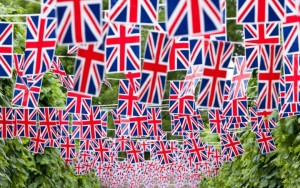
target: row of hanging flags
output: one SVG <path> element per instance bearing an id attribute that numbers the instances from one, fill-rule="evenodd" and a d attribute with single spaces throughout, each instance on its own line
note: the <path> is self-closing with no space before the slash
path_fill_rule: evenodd
<path id="1" fill-rule="evenodd" d="M 102 4 L 100 0 L 42 0 L 41 15 L 26 17 L 26 41 L 24 54 L 13 54 L 13 23 L 0 22 L 0 78 L 11 78 L 14 68 L 17 74 L 11 103 L 15 107 L 1 107 L 0 112 L 0 137 L 6 139 L 20 137 L 31 138 L 28 150 L 37 153 L 43 153 L 45 147 L 59 148 L 61 156 L 66 162 L 74 167 L 76 174 L 84 174 L 94 170 L 103 183 L 112 187 L 135 186 L 142 184 L 148 187 L 157 184 L 164 187 L 172 182 L 178 186 L 186 184 L 197 185 L 203 176 L 211 177 L 216 175 L 223 162 L 232 161 L 234 157 L 244 154 L 244 150 L 234 130 L 247 127 L 249 121 L 262 154 L 274 151 L 276 148 L 270 131 L 276 127 L 276 118 L 270 115 L 277 109 L 281 118 L 299 114 L 300 100 L 299 88 L 300 78 L 299 66 L 300 60 L 300 0 L 294 0 L 270 0 L 237 1 L 236 23 L 243 24 L 245 56 L 234 57 L 234 72 L 231 80 L 226 80 L 227 71 L 232 58 L 234 43 L 227 40 L 226 33 L 226 7 L 225 0 L 200 1 L 196 0 L 166 0 L 166 5 L 158 5 L 158 0 L 110 0 L 108 11 L 102 11 Z M 115 139 L 107 139 L 108 111 L 92 105 L 92 97 L 99 96 L 102 83 L 110 84 L 104 75 L 110 73 L 124 73 L 126 78 L 119 81 L 118 105 L 116 109 L 111 110 L 115 127 Z M 66 108 L 39 107 L 38 103 L 42 84 L 43 74 L 49 71 L 56 75 L 63 87 L 67 89 Z M 167 81 L 167 72 L 179 70 L 187 70 L 184 80 L 170 81 L 169 108 L 171 119 L 172 135 L 184 136 L 182 144 L 175 140 L 167 140 L 167 134 L 162 128 L 162 101 Z M 200 140 L 200 133 L 205 127 L 200 114 L 200 109 L 208 111 L 210 132 L 220 135 L 221 150 Z M 68 45 L 69 54 L 76 54 L 75 58 L 74 75 L 67 75 L 59 57 L 55 56 L 56 45 Z M 254 106 L 248 108 L 247 87 L 253 70 L 258 70 L 257 83 L 258 94 Z M 148 31 L 144 55 L 141 59 L 141 26 L 152 26 L 153 30 Z M 166 11 L 166 22 L 158 22 L 159 7 Z M 119 161 L 118 152 L 126 152 L 127 158 L 123 161 Z M 195 88 L 200 81 L 199 90 L 195 99 Z M 145 160 L 144 154 L 150 152 L 150 160 Z M 79 147 L 75 142 L 79 139 Z M 280 34 L 281 25 L 282 39 Z"/>

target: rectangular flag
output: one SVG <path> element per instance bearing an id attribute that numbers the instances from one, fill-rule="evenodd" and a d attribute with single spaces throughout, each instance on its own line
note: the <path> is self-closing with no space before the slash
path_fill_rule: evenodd
<path id="1" fill-rule="evenodd" d="M 6 107 L 2 107 L 1 109 L 0 107 L 0 138 L 2 139 L 6 139 L 13 138 L 14 136 L 15 118 L 15 109 Z"/>
<path id="2" fill-rule="evenodd" d="M 221 30 L 222 21 L 222 17 L 220 0 L 201 1 L 189 0 L 166 0 L 166 15 L 167 31 L 170 36 L 191 35 L 207 34 L 207 33 L 219 31 Z"/>
<path id="3" fill-rule="evenodd" d="M 205 62 L 203 70 L 202 80 L 200 86 L 198 98 L 198 106 L 205 108 L 221 108 L 223 104 L 223 95 L 227 74 L 227 69 L 231 60 L 231 57 L 233 52 L 234 46 L 232 43 L 221 41 L 212 41 L 209 45 L 209 49 L 207 53 L 205 58 Z"/>
<path id="4" fill-rule="evenodd" d="M 16 119 L 17 135 L 23 137 L 32 138 L 36 137 L 37 133 L 37 113 L 35 109 L 27 109 L 23 108 L 21 109 L 16 109 L 15 114 L 16 112 Z"/>
<path id="5" fill-rule="evenodd" d="M 157 0 L 129 0 L 131 1 L 123 0 L 110 0 L 109 19 L 110 21 L 117 22 L 131 23 L 140 24 L 149 24 L 154 25 L 157 23 L 158 19 L 158 5 L 159 1 Z"/>
<path id="6" fill-rule="evenodd" d="M 256 140 L 259 146 L 260 150 L 262 154 L 270 153 L 276 150 L 276 146 L 272 137 L 271 133 L 268 131 L 266 132 L 255 132 L 255 134 Z"/>
<path id="7" fill-rule="evenodd" d="M 260 110 L 267 110 L 276 109 L 277 107 L 279 95 L 279 88 L 280 76 L 282 65 L 283 47 L 280 45 L 265 45 L 261 47 L 260 54 L 260 61 L 258 73 L 258 93 L 257 104 L 258 102 L 257 109 Z"/>
<path id="8" fill-rule="evenodd" d="M 119 73 L 123 72 L 126 73 L 130 71 L 140 71 L 141 64 L 140 59 L 140 47 L 141 37 L 140 28 L 135 25 L 131 25 L 111 24 L 109 28 L 106 40 L 106 49 L 105 47 L 106 55 L 106 73 Z"/>
<path id="9" fill-rule="evenodd" d="M 193 92 L 187 93 L 181 96 L 181 90 L 184 84 L 184 81 L 171 81 L 170 84 L 169 106 L 169 110 L 171 114 L 185 114 L 189 115 L 193 114 L 193 113 L 195 109 L 195 103 L 194 94 Z"/>
<path id="10" fill-rule="evenodd" d="M 141 86 L 139 94 L 139 101 L 143 103 L 154 104 L 161 104 L 164 92 L 167 77 L 168 65 L 169 50 L 170 42 L 166 34 L 155 32 L 149 31 L 146 43 L 144 60 L 143 65 L 140 86 Z"/>
<path id="11" fill-rule="evenodd" d="M 0 22 L 0 78 L 11 78 L 12 76 L 12 67 L 13 61 L 12 57 L 13 49 L 13 24 L 11 23 Z"/>
<path id="12" fill-rule="evenodd" d="M 225 150 L 226 152 L 231 158 L 236 157 L 243 154 L 245 152 L 238 138 L 235 133 L 231 133 L 227 132 L 229 133 L 223 134 L 221 136 L 221 144 L 222 150 Z"/>
<path id="13" fill-rule="evenodd" d="M 102 33 L 102 22 L 101 18 L 102 13 L 101 2 L 103 1 L 95 0 L 88 0 L 90 1 L 82 0 L 57 0 L 56 6 L 56 10 L 58 23 L 57 30 L 57 39 L 59 44 L 93 43 L 101 41 Z"/>
<path id="14" fill-rule="evenodd" d="M 46 72 L 50 69 L 51 63 L 53 58 L 56 45 L 56 20 L 52 18 L 43 18 L 39 16 L 30 16 L 26 18 L 27 28 L 26 32 L 25 55 L 24 63 L 23 67 L 24 71 L 24 75 L 34 75 L 41 74 Z"/>
<path id="15" fill-rule="evenodd" d="M 119 83 L 118 105 L 118 109 L 117 110 L 120 115 L 132 116 L 133 114 L 134 109 L 138 107 L 139 102 L 138 101 L 138 95 L 134 89 L 132 88 L 135 86 L 132 86 L 129 80 L 120 80 Z"/>
<path id="16" fill-rule="evenodd" d="M 57 124 L 58 126 L 57 117 L 57 112 L 55 108 L 51 107 L 44 107 L 38 109 L 39 124 L 41 132 L 41 138 L 46 139 L 57 139 L 58 133 L 58 129 Z"/>
<path id="17" fill-rule="evenodd" d="M 92 102 L 92 96 L 83 94 L 73 91 L 69 91 L 67 92 L 66 107 L 66 112 L 69 113 L 85 114 L 89 114 L 89 110 Z"/>
<path id="18" fill-rule="evenodd" d="M 99 96 L 102 84 L 105 71 L 105 62 L 104 43 L 99 43 L 97 44 L 89 44 L 84 46 L 80 46 L 78 49 L 74 69 L 75 74 L 74 81 L 74 86 L 73 90 L 87 95 L 95 96 Z"/>
<path id="19" fill-rule="evenodd" d="M 238 0 L 237 3 L 237 17 L 236 21 L 240 24 L 251 23 L 275 22 L 280 22 L 285 20 L 285 0 Z"/>
<path id="20" fill-rule="evenodd" d="M 285 51 L 287 54 L 294 53 L 300 53 L 300 1 L 298 0 L 290 0 L 286 1 L 286 10 L 285 8 L 286 14 L 286 21 L 282 23 L 283 43 Z"/>
<path id="21" fill-rule="evenodd" d="M 43 74 L 37 76 L 33 76 L 33 78 L 16 76 L 16 81 L 13 94 L 12 105 L 15 105 L 25 107 L 34 108 L 38 107 L 38 103 L 41 90 Z"/>
<path id="22" fill-rule="evenodd" d="M 283 59 L 284 65 L 284 73 L 285 91 L 285 102 L 288 103 L 299 103 L 300 101 L 300 55 L 298 54 L 293 54 L 289 55 L 285 55 Z"/>
<path id="23" fill-rule="evenodd" d="M 279 44 L 280 42 L 279 27 L 279 23 L 261 23 L 259 24 L 244 24 L 244 41 L 246 44 L 247 45 L 255 45 L 274 44 Z"/>

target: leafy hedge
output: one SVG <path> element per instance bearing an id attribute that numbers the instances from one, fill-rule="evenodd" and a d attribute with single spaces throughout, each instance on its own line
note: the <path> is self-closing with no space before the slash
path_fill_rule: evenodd
<path id="1" fill-rule="evenodd" d="M 65 164 L 65 162 L 59 156 L 59 149 L 46 148 L 44 154 L 32 154 L 26 149 L 29 143 L 29 139 L 16 140 L 18 139 L 2 139 L 0 142 L 0 187 L 12 187 L 16 188 L 21 187 L 27 187 L 31 188 L 40 187 L 88 187 L 99 187 L 100 181 L 93 174 L 80 176 L 75 175 L 73 169 Z M 65 103 L 65 94 L 59 82 L 53 74 L 48 73 L 44 75 L 42 88 L 39 105 L 42 106 L 63 106 Z M 14 78 L 12 79 L 0 79 L 0 106 L 9 106 L 12 98 L 13 86 Z M 23 53 L 25 41 L 25 26 L 23 25 L 16 24 L 14 28 L 14 53 Z M 10 1 L 10 6 L 7 6 L 9 2 L 4 5 L 0 3 L 0 10 L 1 14 L 20 14 L 25 13 L 26 9 L 19 7 L 16 1 Z M 0 21 L 6 21 L 23 22 L 24 19 L 13 17 L 15 18 L 10 18 L 0 19 Z"/>

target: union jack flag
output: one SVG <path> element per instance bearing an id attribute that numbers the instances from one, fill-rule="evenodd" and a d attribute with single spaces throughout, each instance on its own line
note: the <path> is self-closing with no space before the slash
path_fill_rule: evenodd
<path id="1" fill-rule="evenodd" d="M 245 98 L 235 99 L 227 101 L 224 101 L 222 115 L 226 117 L 242 117 L 240 118 L 245 120 L 242 122 L 247 122 L 248 120 L 246 117 L 248 116 L 248 102 L 246 96 Z M 243 118 L 244 116 L 245 118 Z"/>
<path id="2" fill-rule="evenodd" d="M 247 45 L 254 45 L 273 44 L 278 44 L 280 43 L 279 32 L 279 23 L 262 23 L 258 24 L 245 24 L 244 27 L 244 41 L 246 44 Z"/>
<path id="3" fill-rule="evenodd" d="M 70 136 L 66 136 L 68 137 L 61 137 L 60 140 L 60 156 L 61 158 L 69 160 L 72 159 L 76 158 L 76 149 L 75 140 L 70 138 Z"/>
<path id="4" fill-rule="evenodd" d="M 135 137 L 141 137 L 149 135 L 148 120 L 146 106 L 142 104 L 138 104 L 138 106 L 134 109 L 133 116 L 129 117 L 130 123 L 130 136 Z"/>
<path id="5" fill-rule="evenodd" d="M 179 115 L 177 114 L 171 114 L 171 123 L 172 135 L 177 135 L 181 136 L 182 134 L 182 127 L 179 119 Z"/>
<path id="6" fill-rule="evenodd" d="M 92 100 L 92 96 L 84 94 L 81 94 L 77 92 L 73 91 L 68 91 L 67 93 L 66 108 L 66 112 L 69 113 L 86 114 L 88 115 Z"/>
<path id="7" fill-rule="evenodd" d="M 109 20 L 112 21 L 131 23 L 144 24 L 156 24 L 158 20 L 158 0 L 134 0 L 130 1 L 122 0 L 110 0 Z"/>
<path id="8" fill-rule="evenodd" d="M 166 34 L 154 32 L 149 31 L 146 43 L 142 74 L 141 79 L 141 86 L 139 95 L 140 102 L 152 104 L 160 104 L 163 97 L 165 87 L 168 68 L 168 61 L 169 47 L 171 42 L 168 38 Z"/>
<path id="9" fill-rule="evenodd" d="M 213 165 L 216 167 L 221 167 L 223 162 L 221 153 L 219 152 L 221 151 L 215 148 L 213 150 L 212 156 L 212 160 L 211 160 Z"/>
<path id="10" fill-rule="evenodd" d="M 18 76 L 22 77 L 24 76 L 23 71 L 24 57 L 23 53 L 22 55 L 18 54 L 13 54 L 13 60 L 14 64 L 13 62 L 14 66 L 12 67 L 14 67 Z"/>
<path id="11" fill-rule="evenodd" d="M 12 76 L 12 67 L 13 61 L 12 57 L 13 49 L 13 24 L 11 23 L 6 23 L 0 22 L 0 77 L 3 78 L 11 78 Z"/>
<path id="12" fill-rule="evenodd" d="M 9 108 L 4 107 L 0 108 L 0 138 L 5 139 L 13 138 L 14 136 L 15 118 L 15 110 L 13 108 Z"/>
<path id="13" fill-rule="evenodd" d="M 163 134 L 162 125 L 161 108 L 147 108 L 148 125 L 149 129 L 149 134 L 151 137 L 156 136 L 162 136 Z"/>
<path id="14" fill-rule="evenodd" d="M 207 154 L 207 148 L 206 144 L 199 139 L 186 139 L 184 143 L 185 147 L 188 148 L 189 155 L 193 160 L 195 162 L 202 162 L 207 160 L 208 159 Z"/>
<path id="15" fill-rule="evenodd" d="M 223 151 L 224 149 L 231 158 L 236 157 L 243 154 L 244 152 L 244 150 L 238 138 L 235 133 L 231 133 L 227 132 L 226 134 L 222 134 L 220 135 L 221 141 L 221 146 Z"/>
<path id="16" fill-rule="evenodd" d="M 240 56 L 235 58 L 235 63 L 231 86 L 230 91 L 232 91 L 230 95 L 230 99 L 234 100 L 232 99 L 242 98 L 246 97 L 246 92 L 248 84 L 248 82 L 251 76 L 252 72 L 247 63 L 247 61 L 245 57 L 244 56 Z"/>
<path id="17" fill-rule="evenodd" d="M 213 133 L 224 134 L 226 129 L 225 124 L 226 126 L 226 120 L 225 116 L 222 115 L 222 111 L 217 109 L 210 109 L 212 110 L 208 110 L 209 120 L 210 127 L 210 131 Z"/>
<path id="18" fill-rule="evenodd" d="M 288 103 L 299 103 L 300 101 L 300 96 L 299 92 L 300 84 L 300 69 L 299 71 L 300 63 L 300 57 L 298 54 L 294 54 L 292 55 L 285 55 L 284 58 L 284 71 L 285 91 L 285 102 Z"/>
<path id="19" fill-rule="evenodd" d="M 222 21 L 222 17 L 220 0 L 203 1 L 183 0 L 166 0 L 167 9 L 166 13 L 167 21 L 167 26 L 168 34 L 172 36 L 187 35 L 205 34 L 221 30 Z"/>
<path id="20" fill-rule="evenodd" d="M 184 81 L 171 81 L 170 84 L 169 106 L 169 109 L 170 113 L 175 114 L 191 114 L 194 112 L 195 108 L 195 103 L 194 94 L 192 91 L 189 93 L 185 93 L 184 95 L 180 95 L 181 93 L 182 88 L 184 84 Z"/>
<path id="21" fill-rule="evenodd" d="M 78 49 L 77 53 L 77 57 L 74 70 L 75 70 L 74 85 L 74 91 L 78 91 L 78 92 L 87 94 L 95 96 L 98 96 L 100 92 L 103 79 L 105 71 L 104 44 L 105 43 L 101 44 L 91 44 L 84 46 L 80 46 Z"/>
<path id="22" fill-rule="evenodd" d="M 288 54 L 293 53 L 300 53 L 300 46 L 299 48 L 300 42 L 300 2 L 297 0 L 290 0 L 286 1 L 286 10 L 285 8 L 286 14 L 286 20 L 282 25 L 283 39 L 283 43 L 285 50 Z"/>
<path id="23" fill-rule="evenodd" d="M 41 15 L 46 18 L 56 18 L 56 0 L 42 0 L 41 11 Z"/>
<path id="24" fill-rule="evenodd" d="M 75 1 L 71 0 L 57 0 L 56 7 L 58 26 L 57 25 L 58 42 L 61 44 L 68 44 L 85 43 L 98 42 L 102 35 L 102 31 L 101 26 L 102 28 L 101 13 L 102 15 L 101 8 L 101 2 L 97 0 L 86 1 L 84 0 L 79 0 Z"/>
<path id="25" fill-rule="evenodd" d="M 51 69 L 53 73 L 54 74 L 55 74 L 57 78 L 58 78 L 60 82 L 66 89 L 71 90 L 72 90 L 72 86 L 70 84 L 68 79 L 68 75 L 67 75 L 61 62 L 59 57 L 55 56 L 54 57 L 51 65 Z"/>
<path id="26" fill-rule="evenodd" d="M 132 163 L 141 163 L 145 161 L 144 156 L 144 152 L 141 148 L 139 142 L 134 141 L 130 141 L 126 148 L 127 160 L 127 162 Z"/>
<path id="27" fill-rule="evenodd" d="M 96 145 L 94 150 L 95 152 L 96 161 L 99 162 L 107 162 L 111 160 L 109 158 L 110 154 L 110 144 L 108 140 L 102 139 L 97 139 L 96 141 Z"/>
<path id="28" fill-rule="evenodd" d="M 276 150 L 276 146 L 273 140 L 271 133 L 269 131 L 263 132 L 259 131 L 261 132 L 255 132 L 256 140 L 258 143 L 261 153 L 264 154 L 269 153 Z"/>
<path id="29" fill-rule="evenodd" d="M 279 96 L 279 90 L 280 76 L 282 64 L 283 49 L 281 45 L 265 45 L 261 47 L 261 56 L 259 69 L 258 76 L 258 93 L 257 104 L 258 102 L 257 109 L 259 110 L 272 109 L 276 109 L 277 107 L 278 100 Z"/>
<path id="30" fill-rule="evenodd" d="M 42 74 L 37 76 L 33 76 L 32 78 L 26 77 L 21 77 L 17 75 L 16 78 L 16 82 L 15 84 L 12 102 L 13 106 L 14 105 L 32 108 L 34 108 L 38 107 L 38 103 L 42 84 L 42 80 L 43 76 Z"/>
<path id="31" fill-rule="evenodd" d="M 37 153 L 44 153 L 45 143 L 46 140 L 43 138 L 41 134 L 42 134 L 40 129 L 37 130 L 37 135 L 35 137 L 31 138 L 28 149 L 30 152 Z"/>
<path id="32" fill-rule="evenodd" d="M 170 47 L 169 62 L 169 69 L 167 70 L 172 71 L 187 70 L 190 64 L 189 59 L 189 53 L 190 55 L 189 48 L 189 39 L 186 37 L 177 37 L 173 39 Z"/>
<path id="33" fill-rule="evenodd" d="M 135 27 L 135 25 L 130 25 L 112 24 L 109 29 L 106 41 L 106 73 L 115 73 L 133 71 L 140 71 L 140 44 L 141 38 L 140 31 L 139 27 Z"/>
<path id="34" fill-rule="evenodd" d="M 57 114 L 58 126 L 60 131 L 59 135 L 61 135 L 63 137 L 69 136 L 69 112 L 68 114 L 65 110 L 59 109 L 57 109 Z"/>
<path id="35" fill-rule="evenodd" d="M 171 148 L 171 141 L 157 141 L 153 143 L 152 144 L 152 150 L 155 154 L 155 159 L 158 160 L 158 164 L 171 164 L 175 162 L 174 154 Z"/>
<path id="36" fill-rule="evenodd" d="M 56 23 L 55 19 L 49 18 L 42 18 L 38 16 L 31 16 L 27 18 L 27 30 L 25 48 L 24 71 L 24 75 L 34 75 L 41 74 L 47 72 L 50 68 L 53 57 L 56 44 Z"/>
<path id="37" fill-rule="evenodd" d="M 36 110 L 32 109 L 17 109 L 15 110 L 16 116 L 15 114 L 16 119 L 17 135 L 23 137 L 32 138 L 36 137 L 37 133 L 37 127 L 36 123 L 37 119 L 37 114 Z"/>
<path id="38" fill-rule="evenodd" d="M 230 43 L 222 41 L 214 41 L 210 42 L 209 49 L 205 59 L 205 64 L 203 70 L 203 74 L 199 92 L 198 103 L 200 107 L 211 108 L 221 108 L 223 103 L 223 95 L 226 79 L 227 69 L 231 60 L 231 56 L 233 52 L 234 45 Z"/>
<path id="39" fill-rule="evenodd" d="M 79 114 L 73 114 L 72 117 L 72 127 L 71 138 L 74 139 L 87 139 L 84 136 L 83 123 L 82 118 L 83 120 L 83 115 Z"/>
<path id="40" fill-rule="evenodd" d="M 250 23 L 275 22 L 279 22 L 284 21 L 285 17 L 285 0 L 279 0 L 275 1 L 271 0 L 264 1 L 258 0 L 249 1 L 245 0 L 239 0 L 241 1 L 237 1 L 237 23 L 242 24 L 246 23 Z"/>
<path id="41" fill-rule="evenodd" d="M 82 136 L 79 137 L 82 139 L 97 139 L 101 138 L 106 137 L 106 132 L 107 116 L 107 112 L 101 110 L 100 107 L 101 106 L 92 106 L 90 109 L 90 113 L 87 115 L 82 115 Z M 103 123 L 102 121 L 103 119 Z"/>
<path id="42" fill-rule="evenodd" d="M 250 114 L 251 125 L 251 129 L 255 132 L 264 131 L 262 132 L 269 131 L 270 129 L 274 129 L 276 126 L 276 124 L 275 117 L 270 117 L 273 112 L 273 110 L 271 110 L 257 111 L 256 107 L 252 107 L 254 108 L 249 108 Z"/>
<path id="43" fill-rule="evenodd" d="M 52 108 L 39 108 L 38 111 L 39 118 L 39 122 L 41 133 L 41 138 L 46 139 L 56 139 L 57 137 L 58 132 L 57 123 L 58 125 L 57 118 L 57 113 L 56 109 L 51 107 Z"/>
<path id="44" fill-rule="evenodd" d="M 183 132 L 197 132 L 199 128 L 198 124 L 198 120 L 197 116 L 193 113 L 191 114 L 179 114 L 179 118 L 181 126 Z"/>
<path id="45" fill-rule="evenodd" d="M 118 114 L 123 115 L 130 116 L 134 115 L 133 114 L 134 109 L 138 107 L 139 103 L 138 102 L 138 95 L 132 87 L 135 87 L 133 86 L 132 86 L 129 80 L 120 80 L 119 82 L 119 86 L 118 105 Z"/>

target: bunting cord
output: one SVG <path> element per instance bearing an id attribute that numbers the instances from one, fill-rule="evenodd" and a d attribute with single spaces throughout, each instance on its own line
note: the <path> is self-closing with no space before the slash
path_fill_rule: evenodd
<path id="1" fill-rule="evenodd" d="M 0 17 L 20 17 L 35 16 L 39 16 L 42 14 L 40 13 L 36 13 L 32 14 L 1 14 Z M 236 17 L 227 17 L 226 20 L 236 20 Z M 103 10 L 103 12 L 107 12 L 109 10 Z M 102 19 L 104 20 L 102 21 L 106 21 L 109 22 L 109 20 Z M 154 26 L 152 25 L 146 25 L 149 26 Z"/>

